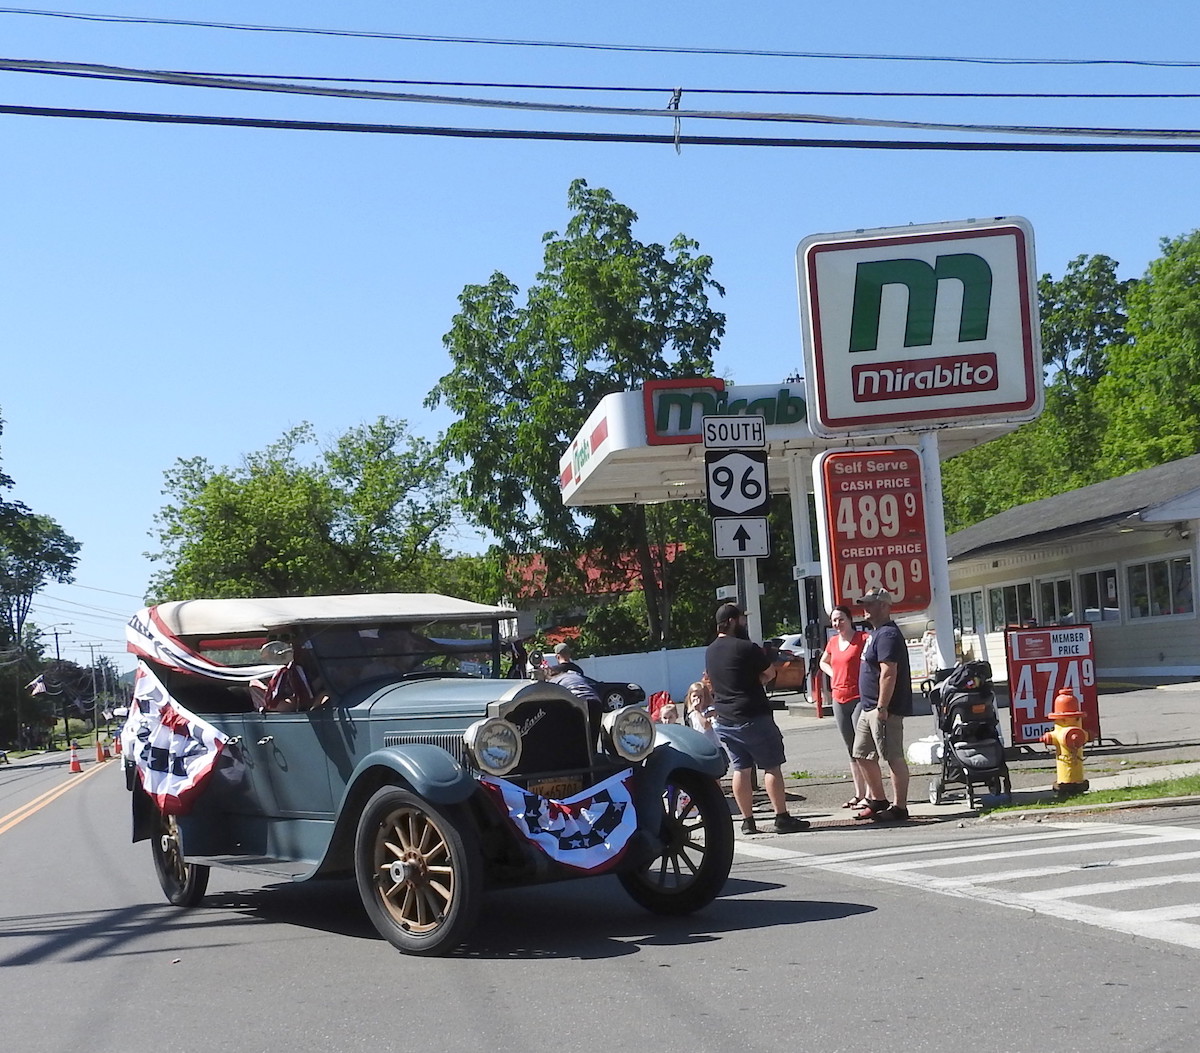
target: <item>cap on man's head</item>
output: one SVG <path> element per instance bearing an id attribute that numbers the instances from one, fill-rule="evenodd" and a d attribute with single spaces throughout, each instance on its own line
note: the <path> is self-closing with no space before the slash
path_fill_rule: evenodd
<path id="1" fill-rule="evenodd" d="M 864 605 L 875 603 L 882 603 L 890 605 L 896 602 L 893 594 L 886 589 L 879 587 L 875 587 L 868 590 L 861 598 L 860 603 Z"/>
<path id="2" fill-rule="evenodd" d="M 734 620 L 742 616 L 743 613 L 738 606 L 732 603 L 726 603 L 717 609 L 715 617 L 715 621 L 718 625 L 724 622 Z"/>
<path id="3" fill-rule="evenodd" d="M 557 644 L 554 648 L 554 654 L 565 656 L 570 658 L 573 652 L 570 644 L 564 641 Z"/>

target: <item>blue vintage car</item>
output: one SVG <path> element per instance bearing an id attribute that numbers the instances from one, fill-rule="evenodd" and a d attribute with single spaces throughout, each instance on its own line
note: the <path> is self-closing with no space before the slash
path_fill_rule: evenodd
<path id="1" fill-rule="evenodd" d="M 402 952 L 444 954 L 467 937 L 486 889 L 612 873 L 636 902 L 655 912 L 678 915 L 700 909 L 720 894 L 729 873 L 734 847 L 730 810 L 718 782 L 726 763 L 722 753 L 689 727 L 653 725 L 641 706 L 595 707 L 553 683 L 502 677 L 503 641 L 514 634 L 514 611 L 431 594 L 179 601 L 144 609 L 129 622 L 129 646 L 140 658 L 134 701 L 121 735 L 137 840 L 150 839 L 157 875 L 169 901 L 186 908 L 202 901 L 211 866 L 238 868 L 294 881 L 355 876 L 367 913 L 381 934 Z"/>

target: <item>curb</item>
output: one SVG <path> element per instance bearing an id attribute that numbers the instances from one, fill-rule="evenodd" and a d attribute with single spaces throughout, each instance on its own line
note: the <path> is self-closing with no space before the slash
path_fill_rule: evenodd
<path id="1" fill-rule="evenodd" d="M 1159 798 L 1089 804 L 1083 803 L 1074 805 L 1066 804 L 1052 807 L 977 816 L 979 821 L 1000 822 L 1043 818 L 1049 815 L 1053 815 L 1111 811 L 1117 810 L 1171 807 L 1193 805 L 1200 805 L 1200 795 Z"/>

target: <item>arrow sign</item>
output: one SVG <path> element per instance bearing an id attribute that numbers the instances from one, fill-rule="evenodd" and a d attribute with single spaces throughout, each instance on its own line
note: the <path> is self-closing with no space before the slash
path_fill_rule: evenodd
<path id="1" fill-rule="evenodd" d="M 717 558 L 762 558 L 770 555 L 770 539 L 766 517 L 737 517 L 713 519 L 714 550 Z"/>

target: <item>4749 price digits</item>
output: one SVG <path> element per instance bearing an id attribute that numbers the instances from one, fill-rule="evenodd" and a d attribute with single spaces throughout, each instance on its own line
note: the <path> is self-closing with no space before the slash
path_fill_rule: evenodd
<path id="1" fill-rule="evenodd" d="M 841 583 L 841 595 L 849 597 L 859 597 L 872 588 L 886 588 L 898 603 L 904 599 L 906 582 L 918 585 L 923 579 L 923 565 L 921 560 L 915 558 L 909 562 L 907 576 L 903 560 L 892 560 L 885 562 L 850 563 L 844 566 Z"/>

